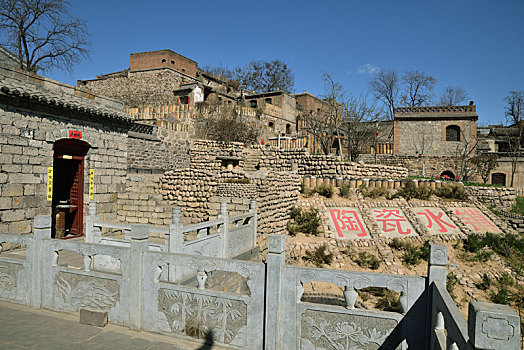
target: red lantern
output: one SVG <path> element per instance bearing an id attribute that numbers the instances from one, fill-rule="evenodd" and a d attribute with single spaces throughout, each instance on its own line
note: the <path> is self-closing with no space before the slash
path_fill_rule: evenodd
<path id="1" fill-rule="evenodd" d="M 260 142 L 262 144 L 260 145 L 265 145 L 265 142 L 262 138 Z"/>

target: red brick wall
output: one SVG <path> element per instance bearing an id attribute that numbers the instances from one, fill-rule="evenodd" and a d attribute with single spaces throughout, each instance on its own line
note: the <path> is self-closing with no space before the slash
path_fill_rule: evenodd
<path id="1" fill-rule="evenodd" d="M 161 50 L 157 51 L 134 53 L 130 54 L 129 61 L 129 66 L 130 70 L 137 70 L 166 67 L 169 67 L 184 73 L 193 77 L 196 77 L 197 69 L 197 62 L 193 61 L 170 50 Z"/>

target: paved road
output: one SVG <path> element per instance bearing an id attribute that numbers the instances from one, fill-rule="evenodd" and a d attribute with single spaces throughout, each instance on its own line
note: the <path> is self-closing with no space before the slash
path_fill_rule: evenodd
<path id="1" fill-rule="evenodd" d="M 80 317 L 74 315 L 58 313 L 46 310 L 35 310 L 25 306 L 0 301 L 0 350 L 41 349 L 58 350 L 63 349 L 74 350 L 78 349 L 95 350 L 104 349 L 115 350 L 119 349 L 126 350 L 171 350 L 176 349 L 185 350 L 210 349 L 217 350 L 222 348 L 207 344 L 197 343 L 146 332 L 140 332 L 132 331 L 127 328 L 110 324 L 102 328 L 77 323 Z"/>

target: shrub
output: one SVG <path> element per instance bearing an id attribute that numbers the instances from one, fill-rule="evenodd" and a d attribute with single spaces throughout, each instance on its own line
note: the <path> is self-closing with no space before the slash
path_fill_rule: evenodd
<path id="1" fill-rule="evenodd" d="M 350 188 L 349 184 L 345 183 L 343 183 L 339 188 L 339 196 L 341 197 L 348 198 L 350 193 Z"/>
<path id="2" fill-rule="evenodd" d="M 321 224 L 321 219 L 319 215 L 319 211 L 313 207 L 309 210 L 303 210 L 299 207 L 294 207 L 290 210 L 290 214 L 291 220 L 287 224 L 287 228 L 291 236 L 295 236 L 299 232 L 307 234 L 311 234 L 317 236 L 320 234 L 319 228 Z"/>
<path id="3" fill-rule="evenodd" d="M 321 186 L 316 186 L 314 189 L 315 192 L 322 196 L 327 197 L 325 198 L 330 198 L 332 197 L 334 192 L 333 187 L 326 185 L 319 185 Z"/>
<path id="4" fill-rule="evenodd" d="M 369 295 L 371 295 L 378 298 L 375 304 L 375 308 L 380 309 L 378 310 L 386 311 L 402 313 L 403 311 L 399 301 L 398 295 L 393 291 L 385 288 L 377 287 L 368 287 L 359 290 L 359 295 L 363 301 L 369 300 Z"/>
<path id="5" fill-rule="evenodd" d="M 485 291 L 489 289 L 491 287 L 492 283 L 492 282 L 489 276 L 485 273 L 482 275 L 482 279 L 481 282 L 477 283 L 476 286 L 479 289 Z"/>
<path id="6" fill-rule="evenodd" d="M 511 294 L 507 286 L 500 286 L 495 294 L 495 292 L 492 292 L 490 296 L 490 301 L 494 303 L 501 304 L 509 304 L 511 301 Z"/>
<path id="7" fill-rule="evenodd" d="M 464 186 L 459 184 L 444 184 L 439 188 L 435 189 L 434 193 L 439 197 L 448 199 L 461 200 L 465 200 L 469 199 Z"/>
<path id="8" fill-rule="evenodd" d="M 446 282 L 446 288 L 449 294 L 452 295 L 455 287 L 458 282 L 458 278 L 456 276 L 453 272 L 449 272 L 447 275 Z"/>
<path id="9" fill-rule="evenodd" d="M 392 248 L 396 250 L 400 250 L 404 249 L 404 248 L 406 244 L 402 239 L 398 238 L 394 238 L 393 240 L 388 243 L 388 245 Z"/>
<path id="10" fill-rule="evenodd" d="M 403 197 L 407 200 L 416 199 L 426 200 L 430 198 L 433 194 L 433 190 L 428 186 L 423 185 L 417 187 L 413 181 L 407 181 L 401 189 L 397 192 L 397 196 Z"/>
<path id="11" fill-rule="evenodd" d="M 324 264 L 329 265 L 333 262 L 333 254 L 329 253 L 326 253 L 327 246 L 325 244 L 314 249 L 307 250 L 304 257 L 303 258 L 304 260 L 312 262 L 315 266 L 319 267 L 323 267 Z"/>
<path id="12" fill-rule="evenodd" d="M 521 215 L 524 215 L 524 197 L 520 197 L 520 196 L 516 198 L 516 202 L 512 207 L 511 212 Z"/>
<path id="13" fill-rule="evenodd" d="M 416 247 L 412 245 L 406 245 L 405 247 L 405 251 L 401 258 L 404 264 L 408 266 L 414 265 L 418 265 L 420 262 L 420 250 Z"/>
<path id="14" fill-rule="evenodd" d="M 381 261 L 374 255 L 367 252 L 360 252 L 356 261 L 359 266 L 372 269 L 372 270 L 376 270 L 380 267 Z"/>
<path id="15" fill-rule="evenodd" d="M 386 188 L 384 187 L 379 187 L 371 188 L 371 189 L 364 186 L 360 186 L 359 190 L 362 194 L 364 198 L 376 198 L 385 196 L 388 193 Z"/>

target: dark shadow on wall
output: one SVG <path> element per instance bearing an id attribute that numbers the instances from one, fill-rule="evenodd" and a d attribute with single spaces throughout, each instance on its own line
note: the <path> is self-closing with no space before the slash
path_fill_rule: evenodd
<path id="1" fill-rule="evenodd" d="M 212 331 L 209 331 L 206 333 L 205 342 L 202 346 L 197 349 L 199 350 L 209 350 L 213 348 L 214 340 Z"/>

